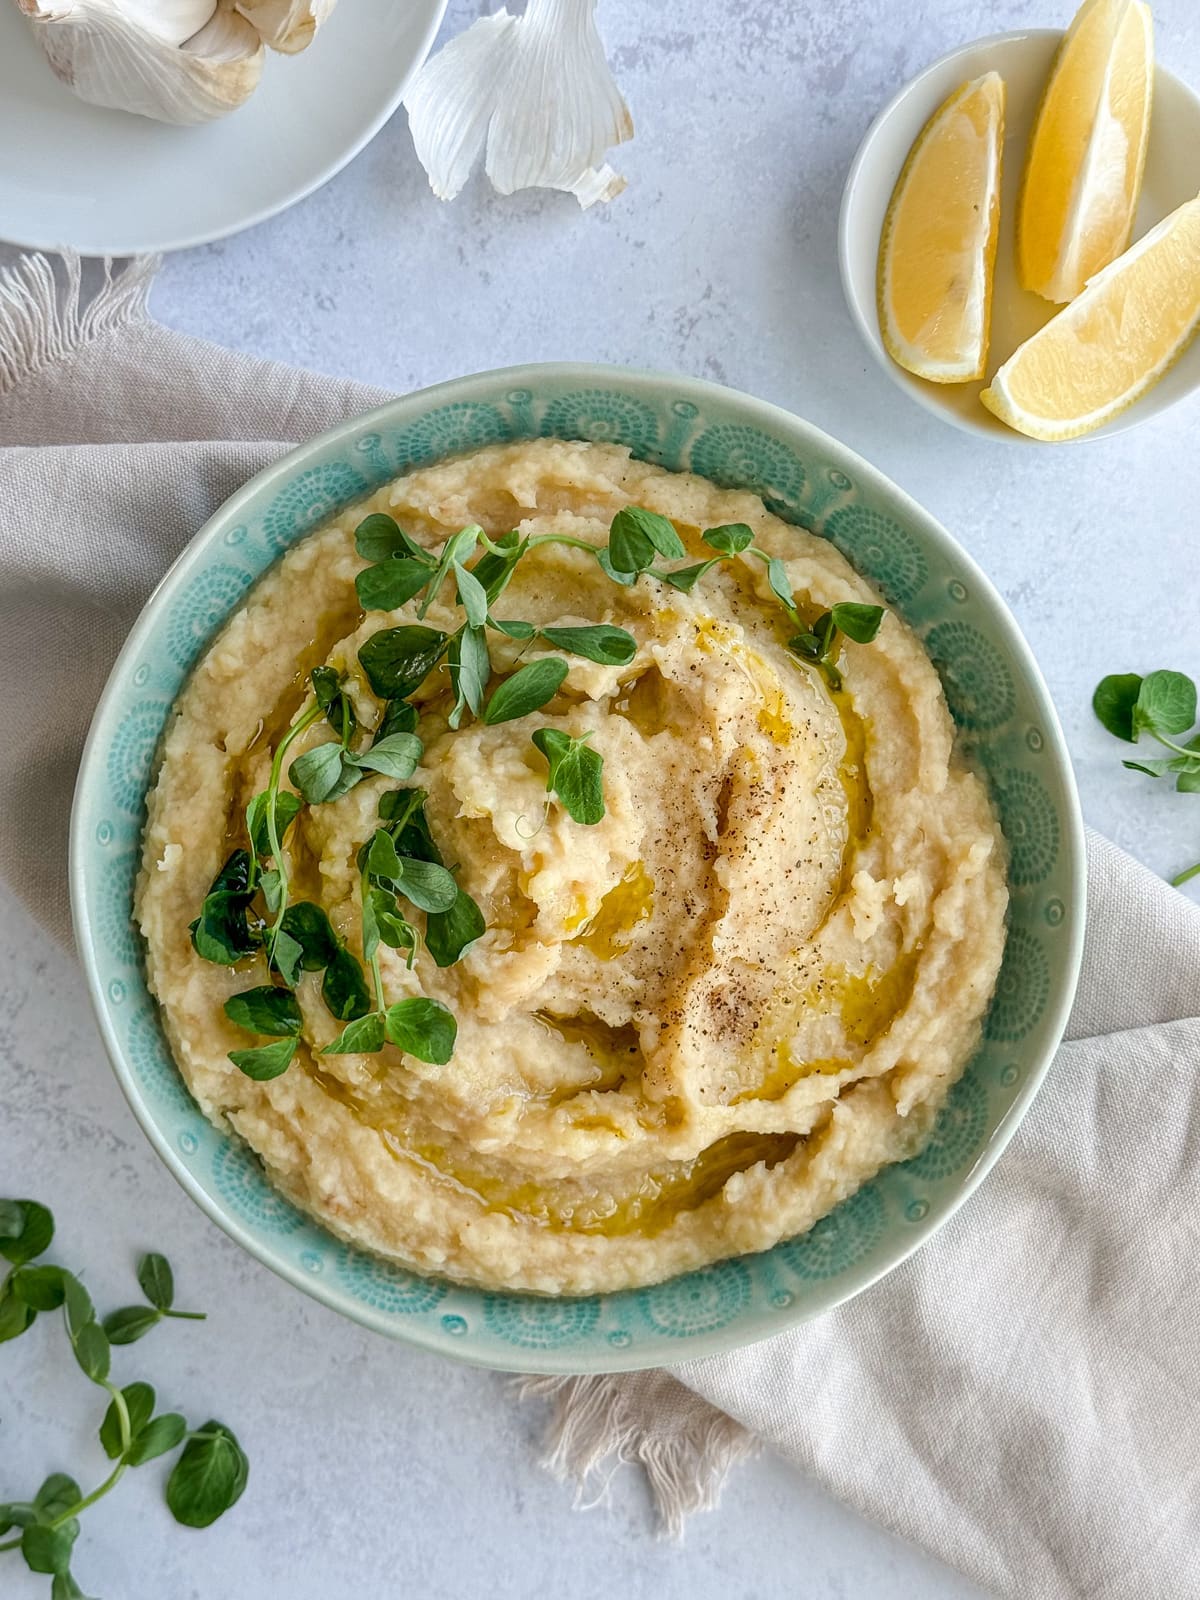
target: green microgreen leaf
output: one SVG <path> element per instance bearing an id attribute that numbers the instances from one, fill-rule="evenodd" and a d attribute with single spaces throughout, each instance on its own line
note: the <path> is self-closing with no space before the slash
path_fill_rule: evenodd
<path id="1" fill-rule="evenodd" d="M 171 1262 L 153 1250 L 138 1262 L 138 1285 L 151 1306 L 157 1306 L 159 1310 L 170 1310 L 174 1303 L 174 1275 L 171 1271 Z"/>
<path id="2" fill-rule="evenodd" d="M 486 623 L 488 610 L 488 596 L 484 587 L 475 574 L 457 561 L 452 565 L 457 586 L 459 602 L 466 613 L 468 625 L 473 628 L 482 629 Z"/>
<path id="3" fill-rule="evenodd" d="M 294 987 L 298 980 L 304 965 L 304 955 L 302 945 L 281 925 L 275 932 L 271 946 L 271 963 L 279 972 L 289 987 Z"/>
<path id="4" fill-rule="evenodd" d="M 390 948 L 408 953 L 410 967 L 418 945 L 418 936 L 416 930 L 401 914 L 394 898 L 383 891 L 376 890 L 371 893 L 379 896 L 384 903 L 375 906 L 374 911 L 379 940 Z"/>
<path id="5" fill-rule="evenodd" d="M 391 700 L 386 703 L 381 721 L 374 734 L 373 743 L 377 744 L 397 733 L 415 733 L 418 722 L 418 709 L 406 700 Z"/>
<path id="6" fill-rule="evenodd" d="M 398 891 L 420 909 L 429 912 L 446 912 L 455 904 L 458 892 L 456 881 L 451 873 L 443 866 L 417 859 L 405 859 L 396 884 Z"/>
<path id="7" fill-rule="evenodd" d="M 26 1305 L 37 1311 L 50 1311 L 62 1305 L 65 1297 L 65 1289 L 62 1269 L 52 1265 L 27 1264 L 14 1269 L 8 1281 L 9 1292 Z"/>
<path id="8" fill-rule="evenodd" d="M 557 729 L 543 728 L 535 731 L 531 737 L 536 748 L 546 757 L 549 767 L 547 791 L 556 794 L 573 820 L 583 825 L 595 825 L 605 816 L 602 780 L 603 759 L 588 743 L 590 733 L 576 739 Z"/>
<path id="9" fill-rule="evenodd" d="M 442 858 L 433 841 L 423 809 L 427 796 L 425 791 L 419 788 L 390 791 L 381 796 L 379 803 L 380 818 L 389 823 L 400 855 L 413 856 L 442 863 Z"/>
<path id="10" fill-rule="evenodd" d="M 468 625 L 452 639 L 448 654 L 448 668 L 456 697 L 454 706 L 448 718 L 449 726 L 455 730 L 459 727 L 464 709 L 469 708 L 473 714 L 478 715 L 484 691 L 491 673 L 491 664 L 483 625 Z"/>
<path id="11" fill-rule="evenodd" d="M 884 607 L 854 602 L 843 602 L 833 605 L 830 615 L 833 625 L 852 641 L 862 644 L 870 643 L 876 638 L 884 616 Z"/>
<path id="12" fill-rule="evenodd" d="M 367 611 L 393 611 L 404 605 L 418 594 L 430 580 L 431 570 L 424 562 L 409 558 L 384 560 L 359 572 L 355 579 L 356 594 L 363 609 Z"/>
<path id="13" fill-rule="evenodd" d="M 23 1529 L 21 1540 L 21 1552 L 30 1571 L 45 1574 L 62 1574 L 68 1570 L 72 1550 L 79 1531 L 78 1521 L 73 1518 L 54 1527 L 37 1522 Z"/>
<path id="14" fill-rule="evenodd" d="M 312 805 L 321 804 L 331 798 L 343 774 L 343 748 L 339 742 L 327 742 L 309 750 L 292 762 L 289 768 L 289 778 L 306 802 Z"/>
<path id="15" fill-rule="evenodd" d="M 78 1328 L 72 1339 L 72 1345 L 80 1369 L 94 1382 L 102 1384 L 107 1377 L 110 1367 L 110 1342 L 101 1326 L 96 1321 L 88 1321 Z"/>
<path id="16" fill-rule="evenodd" d="M 6 1535 L 12 1527 L 26 1527 L 37 1520 L 37 1513 L 31 1502 L 9 1502 L 0 1504 L 0 1536 Z"/>
<path id="17" fill-rule="evenodd" d="M 246 822 L 255 855 L 261 860 L 269 859 L 272 854 L 269 836 L 267 814 L 270 793 L 264 790 L 253 798 L 246 810 Z M 302 808 L 303 803 L 300 797 L 288 791 L 279 791 L 275 799 L 275 816 L 277 836 L 280 842 Z"/>
<path id="18" fill-rule="evenodd" d="M 332 1042 L 322 1048 L 321 1055 L 361 1054 L 375 1053 L 382 1049 L 385 1039 L 384 1018 L 379 1012 L 371 1012 L 365 1016 L 350 1022 Z"/>
<path id="19" fill-rule="evenodd" d="M 50 1595 L 50 1600 L 89 1600 L 69 1571 L 53 1574 Z"/>
<path id="20" fill-rule="evenodd" d="M 136 1467 L 160 1456 L 173 1449 L 180 1443 L 187 1433 L 187 1423 L 179 1413 L 162 1413 L 136 1432 L 125 1458 L 130 1466 Z"/>
<path id="21" fill-rule="evenodd" d="M 1197 718 L 1197 693 L 1195 684 L 1188 676 L 1177 672 L 1161 670 L 1149 673 L 1142 681 L 1132 715 L 1134 737 L 1144 730 L 1156 735 L 1172 737 L 1190 730 Z"/>
<path id="22" fill-rule="evenodd" d="M 25 1212 L 21 1202 L 10 1199 L 0 1199 L 0 1241 L 15 1239 L 19 1236 L 25 1226 Z"/>
<path id="23" fill-rule="evenodd" d="M 425 565 L 431 570 L 436 564 L 434 558 L 404 531 L 393 518 L 384 513 L 371 513 L 356 527 L 355 548 L 360 557 L 370 562 L 379 562 L 398 557 L 409 557 Z"/>
<path id="24" fill-rule="evenodd" d="M 248 1462 L 234 1434 L 223 1424 L 211 1419 L 190 1438 L 171 1472 L 166 1489 L 167 1503 L 175 1519 L 183 1525 L 200 1528 L 211 1524 L 240 1498 L 248 1478 Z"/>
<path id="25" fill-rule="evenodd" d="M 229 1058 L 246 1076 L 256 1081 L 270 1081 L 285 1072 L 293 1059 L 297 1046 L 296 1038 L 280 1038 L 271 1044 L 248 1049 L 229 1051 Z"/>
<path id="26" fill-rule="evenodd" d="M 628 506 L 616 514 L 610 528 L 609 557 L 614 568 L 623 572 L 640 572 L 652 565 L 655 552 L 668 559 L 683 557 L 687 552 L 673 525 L 667 518 L 638 506 Z"/>
<path id="27" fill-rule="evenodd" d="M 416 690 L 440 660 L 448 644 L 447 634 L 416 623 L 379 631 L 368 638 L 358 652 L 358 659 L 373 691 L 382 699 L 405 699 Z"/>
<path id="28" fill-rule="evenodd" d="M 1126 769 L 1144 774 L 1153 778 L 1162 776 L 1170 771 L 1172 766 L 1171 760 L 1165 758 L 1160 760 L 1149 760 L 1145 761 L 1123 760 L 1121 765 Z"/>
<path id="29" fill-rule="evenodd" d="M 715 557 L 701 563 L 684 568 L 672 570 L 653 568 L 649 569 L 652 576 L 661 580 L 681 592 L 687 593 L 691 591 L 699 580 L 712 568 L 722 563 L 724 557 Z"/>
<path id="30" fill-rule="evenodd" d="M 1098 719 L 1111 734 L 1127 742 L 1137 742 L 1133 724 L 1133 714 L 1143 682 L 1141 675 L 1126 673 L 1108 675 L 1101 680 L 1093 695 L 1093 709 Z"/>
<path id="31" fill-rule="evenodd" d="M 618 666 L 628 665 L 635 657 L 637 649 L 636 640 L 626 630 L 606 624 L 588 626 L 542 628 L 540 636 L 556 647 L 600 664 Z"/>
<path id="32" fill-rule="evenodd" d="M 300 1034 L 302 1022 L 299 1006 L 295 996 L 287 989 L 272 985 L 266 985 L 247 990 L 229 997 L 224 1003 L 224 1014 L 234 1023 L 250 1032 L 273 1037 L 294 1037 Z"/>
<path id="33" fill-rule="evenodd" d="M 357 718 L 349 698 L 344 692 L 339 675 L 329 666 L 318 666 L 311 671 L 310 678 L 316 700 L 343 746 L 347 746 L 357 730 Z"/>
<path id="34" fill-rule="evenodd" d="M 38 1315 L 35 1310 L 12 1294 L 9 1280 L 0 1281 L 0 1344 L 21 1336 L 31 1325 Z"/>
<path id="35" fill-rule="evenodd" d="M 730 524 L 708 529 L 702 533 L 702 541 L 727 556 L 731 556 L 741 553 L 753 542 L 753 532 L 746 524 Z"/>
<path id="36" fill-rule="evenodd" d="M 161 1318 L 161 1312 L 149 1306 L 126 1306 L 108 1313 L 103 1320 L 102 1327 L 111 1345 L 124 1345 L 136 1342 L 157 1325 Z"/>
<path id="37" fill-rule="evenodd" d="M 431 604 L 435 601 L 446 577 L 457 564 L 465 563 L 474 550 L 483 530 L 476 525 L 471 525 L 456 532 L 445 542 L 425 596 L 417 614 L 423 617 Z"/>
<path id="38" fill-rule="evenodd" d="M 73 1509 L 82 1497 L 80 1486 L 74 1478 L 64 1473 L 52 1473 L 45 1479 L 35 1495 L 34 1508 L 40 1520 L 48 1522 Z"/>
<path id="39" fill-rule="evenodd" d="M 260 874 L 259 888 L 269 913 L 274 914 L 278 912 L 283 901 L 284 888 L 282 874 L 276 869 L 272 869 Z"/>
<path id="40" fill-rule="evenodd" d="M 613 582 L 625 587 L 633 586 L 636 582 L 640 571 L 646 569 L 629 570 L 618 568 L 614 563 L 612 556 L 608 548 L 597 548 L 596 553 L 596 558 L 602 570 Z"/>
<path id="41" fill-rule="evenodd" d="M 537 631 L 534 625 L 528 622 L 516 619 L 498 619 L 489 617 L 488 624 L 495 630 L 511 638 L 524 641 L 531 639 L 536 635 Z"/>
<path id="42" fill-rule="evenodd" d="M 360 863 L 371 876 L 386 880 L 398 878 L 403 869 L 401 860 L 391 833 L 385 828 L 379 828 L 360 851 Z"/>
<path id="43" fill-rule="evenodd" d="M 401 781 L 410 777 L 421 759 L 424 751 L 423 743 L 414 733 L 397 732 L 380 739 L 365 751 L 347 756 L 347 760 L 357 767 L 370 770 Z"/>
<path id="44" fill-rule="evenodd" d="M 447 911 L 427 914 L 425 933 L 425 945 L 439 968 L 449 967 L 458 961 L 466 949 L 486 931 L 486 923 L 478 904 L 459 886 L 454 902 Z"/>
<path id="45" fill-rule="evenodd" d="M 790 613 L 794 614 L 796 610 L 795 599 L 784 563 L 779 558 L 772 558 L 768 563 L 767 572 L 769 585 L 772 591 Z"/>
<path id="46" fill-rule="evenodd" d="M 88 1290 L 74 1274 L 63 1272 L 64 1290 L 64 1309 L 69 1337 L 73 1340 L 84 1327 L 95 1320 L 95 1309 Z"/>
<path id="47" fill-rule="evenodd" d="M 0 1254 L 14 1266 L 20 1266 L 42 1254 L 52 1241 L 54 1234 L 54 1222 L 52 1214 L 47 1208 L 36 1201 L 26 1199 L 4 1202 L 7 1208 L 5 1230 L 0 1240 Z"/>
<path id="48" fill-rule="evenodd" d="M 371 1010 L 370 997 L 360 963 L 350 951 L 342 946 L 326 969 L 322 987 L 322 994 L 325 1005 L 338 1020 L 343 1022 L 357 1019 Z"/>
<path id="49" fill-rule="evenodd" d="M 325 911 L 317 903 L 298 901 L 288 906 L 283 916 L 281 928 L 300 948 L 300 964 L 305 971 L 324 970 L 334 959 L 338 950 L 338 942 Z"/>
<path id="50" fill-rule="evenodd" d="M 129 1420 L 130 1440 L 134 1437 L 152 1416 L 156 1397 L 152 1386 L 143 1382 L 134 1382 L 121 1390 Z M 99 1438 L 107 1456 L 114 1460 L 122 1455 L 125 1447 L 122 1438 L 120 1416 L 115 1396 L 107 1408 L 99 1430 Z"/>
<path id="51" fill-rule="evenodd" d="M 398 1002 L 388 1007 L 385 1016 L 385 1030 L 388 1041 L 419 1060 L 433 1064 L 444 1064 L 451 1059 L 456 1041 L 457 1025 L 453 1014 L 439 1002 L 425 997 L 415 997 Z"/>
<path id="52" fill-rule="evenodd" d="M 518 530 L 511 530 L 496 542 L 496 549 L 484 554 L 472 570 L 477 581 L 484 589 L 489 604 L 494 603 L 510 582 L 517 565 L 527 552 L 529 540 L 522 538 Z"/>
<path id="53" fill-rule="evenodd" d="M 247 914 L 254 895 L 251 858 L 248 851 L 239 848 L 233 852 L 215 878 L 202 905 L 200 915 L 189 927 L 193 946 L 201 958 L 219 965 L 232 965 L 257 951 L 261 942 L 257 933 L 250 928 Z"/>
<path id="54" fill-rule="evenodd" d="M 483 715 L 483 721 L 490 726 L 525 716 L 537 710 L 553 698 L 567 675 L 567 663 L 556 657 L 544 657 L 527 664 L 501 683 L 492 694 Z"/>

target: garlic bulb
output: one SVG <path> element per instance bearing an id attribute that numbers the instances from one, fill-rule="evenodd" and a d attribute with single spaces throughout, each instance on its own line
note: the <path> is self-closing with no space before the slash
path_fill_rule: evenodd
<path id="1" fill-rule="evenodd" d="M 632 137 L 634 124 L 608 67 L 594 19 L 596 0 L 530 0 L 525 14 L 515 18 L 503 9 L 476 22 L 421 68 L 404 99 L 418 156 L 427 171 L 434 194 L 447 201 L 457 195 L 486 146 L 485 170 L 495 189 L 506 195 L 527 187 L 551 187 L 574 193 L 582 207 L 614 198 L 626 185 L 605 161 L 607 149 Z"/>
<path id="2" fill-rule="evenodd" d="M 275 51 L 294 54 L 306 48 L 320 26 L 333 10 L 336 0 L 238 0 L 237 9 L 257 30 L 265 44 Z"/>
<path id="3" fill-rule="evenodd" d="M 244 102 L 259 83 L 267 44 L 290 53 L 304 48 L 336 0 L 260 0 L 240 5 L 234 0 L 15 0 L 30 21 L 53 70 L 82 100 L 176 124 L 196 124 L 224 115 Z"/>

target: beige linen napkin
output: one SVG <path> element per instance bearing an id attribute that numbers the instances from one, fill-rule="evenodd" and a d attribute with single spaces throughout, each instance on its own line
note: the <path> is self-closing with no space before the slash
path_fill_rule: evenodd
<path id="1" fill-rule="evenodd" d="M 1008 1153 L 963 1210 L 909 1262 L 846 1307 L 765 1344 L 668 1373 L 531 1383 L 555 1404 L 550 1463 L 582 1480 L 608 1458 L 633 1458 L 646 1466 L 668 1524 L 714 1499 L 727 1466 L 764 1438 L 845 1501 L 1013 1600 L 1084 1596 L 1099 1600 L 1196 1600 L 1200 1583 L 1200 910 L 1106 842 L 1089 838 L 1090 921 L 1083 978 L 1067 1041 Z M 65 938 L 64 836 L 74 770 L 92 706 L 125 633 L 157 577 L 209 513 L 248 476 L 296 441 L 386 398 L 381 392 L 241 357 L 158 327 L 144 313 L 154 263 L 136 262 L 80 310 L 77 267 L 30 259 L 0 281 L 0 874 Z M 37 855 L 28 849 L 30 795 L 37 795 Z"/>

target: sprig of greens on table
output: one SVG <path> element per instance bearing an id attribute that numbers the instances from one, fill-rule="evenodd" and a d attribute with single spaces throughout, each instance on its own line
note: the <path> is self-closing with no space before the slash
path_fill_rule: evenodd
<path id="1" fill-rule="evenodd" d="M 156 1396 L 152 1385 L 138 1381 L 119 1387 L 110 1379 L 111 1346 L 134 1343 L 164 1318 L 203 1320 L 204 1313 L 174 1309 L 174 1276 L 165 1257 L 154 1252 L 143 1257 L 136 1273 L 147 1304 L 123 1307 L 98 1320 L 88 1289 L 76 1275 L 57 1265 L 40 1261 L 54 1238 L 54 1219 L 47 1208 L 33 1200 L 0 1199 L 0 1254 L 11 1266 L 0 1284 L 0 1343 L 26 1333 L 40 1314 L 62 1309 L 70 1347 L 83 1374 L 110 1397 L 97 1434 L 113 1468 L 99 1485 L 86 1493 L 72 1476 L 58 1471 L 45 1479 L 30 1500 L 0 1503 L 0 1552 L 19 1550 L 29 1570 L 52 1577 L 51 1600 L 84 1600 L 70 1569 L 81 1514 L 111 1492 L 128 1469 L 139 1467 L 184 1445 L 165 1484 L 165 1502 L 178 1523 L 197 1528 L 210 1525 L 239 1499 L 247 1483 L 248 1461 L 231 1429 L 215 1419 L 191 1429 L 179 1412 L 155 1412 Z"/>
<path id="2" fill-rule="evenodd" d="M 303 1020 L 295 992 L 301 972 L 321 972 L 323 1004 L 344 1027 L 323 1054 L 373 1053 L 390 1042 L 420 1060 L 442 1065 L 453 1056 L 457 1022 L 442 1003 L 421 995 L 388 1004 L 378 956 L 381 944 L 403 953 L 410 970 L 422 941 L 438 967 L 452 966 L 485 930 L 484 917 L 438 851 L 425 816 L 426 793 L 415 787 L 387 791 L 379 801 L 380 824 L 358 852 L 363 966 L 315 903 L 293 900 L 283 841 L 305 807 L 335 802 L 372 772 L 406 785 L 425 753 L 413 696 L 444 665 L 454 697 L 448 724 L 457 731 L 469 715 L 491 726 L 529 716 L 557 696 L 570 670 L 562 655 L 547 654 L 518 665 L 495 684 L 489 633 L 616 668 L 631 664 L 638 648 L 630 632 L 607 623 L 549 628 L 492 611 L 524 558 L 541 545 L 582 549 L 616 585 L 631 587 L 646 575 L 687 594 L 711 569 L 745 554 L 766 564 L 768 585 L 794 630 L 788 648 L 822 675 L 832 691 L 842 686 L 836 660 L 842 635 L 862 644 L 874 640 L 884 615 L 881 606 L 840 603 L 809 621 L 802 616 L 782 561 L 755 546 L 749 526 L 733 524 L 707 529 L 701 539 L 715 554 L 692 566 L 663 567 L 688 553 L 670 519 L 633 505 L 615 514 L 606 547 L 558 533 L 523 537 L 516 529 L 493 542 L 477 524 L 459 530 L 437 552 L 423 548 L 387 514 L 371 513 L 356 528 L 356 552 L 370 564 L 356 576 L 357 597 L 365 611 L 392 611 L 417 600 L 416 621 L 378 630 L 358 650 L 359 666 L 384 709 L 375 729 L 361 729 L 344 682 L 328 664 L 310 672 L 313 700 L 290 725 L 274 752 L 267 787 L 246 807 L 246 845 L 234 850 L 215 878 L 191 929 L 194 947 L 205 960 L 229 967 L 264 952 L 272 981 L 231 996 L 224 1011 L 238 1027 L 269 1041 L 229 1052 L 244 1074 L 262 1082 L 286 1072 L 299 1046 Z M 582 737 L 548 726 L 532 731 L 531 742 L 547 764 L 546 788 L 576 823 L 595 826 L 604 816 L 603 757 Z M 449 584 L 464 621 L 451 633 L 425 625 L 428 610 Z M 334 735 L 299 755 L 286 770 L 295 793 L 282 788 L 285 755 L 303 733 L 323 719 Z M 410 908 L 424 914 L 423 931 L 411 921 Z"/>
<path id="3" fill-rule="evenodd" d="M 1145 733 L 1170 753 L 1166 757 L 1143 760 L 1123 760 L 1124 767 L 1153 777 L 1174 776 L 1176 789 L 1183 793 L 1200 793 L 1200 732 L 1197 728 L 1197 691 L 1195 683 L 1184 674 L 1159 669 L 1143 677 L 1133 673 L 1107 675 L 1096 688 L 1092 707 L 1103 726 L 1118 738 L 1135 745 Z M 1200 860 L 1169 880 L 1177 887 L 1200 874 Z"/>

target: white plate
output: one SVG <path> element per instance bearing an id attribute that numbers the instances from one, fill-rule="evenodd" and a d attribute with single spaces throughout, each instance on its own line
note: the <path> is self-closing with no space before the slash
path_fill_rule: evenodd
<path id="1" fill-rule="evenodd" d="M 1026 143 L 1055 52 L 1063 36 L 1060 30 L 1032 30 L 981 39 L 940 59 L 902 88 L 871 124 L 849 172 L 843 196 L 839 234 L 840 271 L 847 304 L 862 337 L 888 375 L 924 407 L 966 431 L 1028 444 L 1037 442 L 1003 425 L 977 399 L 986 381 L 941 386 L 916 377 L 895 364 L 883 346 L 876 307 L 876 265 L 882 225 L 894 185 L 913 141 L 937 106 L 959 85 L 995 68 L 1005 78 L 1007 93 L 1000 235 L 995 274 L 988 377 L 1058 309 L 1018 285 L 1014 263 L 1014 214 Z M 1159 65 L 1156 70 L 1152 126 L 1134 238 L 1200 191 L 1200 98 Z M 1145 397 L 1083 441 L 1121 432 L 1151 418 L 1200 386 L 1200 344 L 1198 340 Z"/>
<path id="2" fill-rule="evenodd" d="M 28 24 L 9 0 L 0 0 L 0 237 L 19 245 L 48 249 L 71 247 L 87 255 L 126 255 L 194 246 L 234 233 L 282 210 L 329 179 L 365 145 L 394 111 L 409 80 L 432 45 L 448 0 L 342 0 L 309 49 L 296 56 L 268 55 L 260 85 L 244 105 L 228 116 L 202 126 L 181 128 L 83 103 L 54 76 Z"/>

